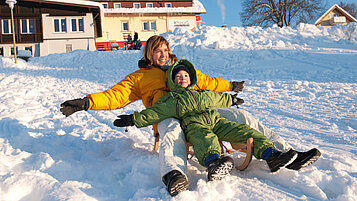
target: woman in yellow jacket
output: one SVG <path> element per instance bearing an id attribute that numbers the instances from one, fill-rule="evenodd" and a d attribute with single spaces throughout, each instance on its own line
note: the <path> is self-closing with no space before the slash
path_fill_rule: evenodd
<path id="1" fill-rule="evenodd" d="M 66 117 L 80 110 L 112 110 L 122 108 L 129 104 L 141 99 L 145 107 L 148 108 L 169 91 L 166 74 L 166 70 L 177 60 L 176 56 L 172 53 L 168 42 L 164 37 L 155 35 L 149 38 L 144 47 L 143 52 L 143 59 L 139 61 L 139 67 L 140 69 L 128 75 L 117 84 L 103 92 L 90 94 L 81 99 L 68 100 L 61 104 L 61 111 Z M 171 118 L 163 121 L 158 124 L 153 126 L 155 137 L 160 133 L 160 149 L 159 153 L 160 169 L 160 174 L 165 180 L 165 185 L 172 196 L 188 188 L 188 184 L 186 174 L 186 169 L 187 163 L 185 147 L 185 138 L 180 126 L 178 120 Z M 233 121 L 250 125 L 253 128 L 261 132 L 271 140 L 276 148 L 282 151 L 288 151 L 291 147 L 281 137 L 263 125 L 244 110 L 229 108 L 217 108 L 221 115 Z M 233 91 L 238 92 L 242 91 L 244 82 L 231 82 L 226 79 L 209 77 L 197 70 L 197 83 L 194 88 L 206 89 L 218 92 Z M 183 179 L 176 179 L 179 177 Z"/>

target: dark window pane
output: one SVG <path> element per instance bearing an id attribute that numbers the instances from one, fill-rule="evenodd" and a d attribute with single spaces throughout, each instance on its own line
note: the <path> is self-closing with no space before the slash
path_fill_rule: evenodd
<path id="1" fill-rule="evenodd" d="M 156 30 L 156 22 L 151 22 L 151 30 Z"/>
<path id="2" fill-rule="evenodd" d="M 59 32 L 59 21 L 60 20 L 56 19 L 54 21 L 54 30 L 55 32 Z"/>
<path id="3" fill-rule="evenodd" d="M 129 23 L 125 22 L 123 24 L 123 29 L 124 31 L 128 31 L 129 29 L 128 24 Z"/>
<path id="4" fill-rule="evenodd" d="M 77 20 L 75 19 L 71 19 L 72 25 L 72 31 L 77 31 Z"/>
<path id="5" fill-rule="evenodd" d="M 149 23 L 148 22 L 144 22 L 143 24 L 144 28 L 142 29 L 146 30 L 149 30 Z"/>
<path id="6" fill-rule="evenodd" d="M 67 32 L 67 28 L 66 30 L 67 27 L 66 26 L 66 19 L 61 19 L 61 31 L 63 32 Z"/>
<path id="7" fill-rule="evenodd" d="M 35 34 L 35 26 L 34 19 L 30 19 L 29 22 L 29 32 L 33 34 L 34 32 Z"/>
<path id="8" fill-rule="evenodd" d="M 79 31 L 84 31 L 84 22 L 83 18 L 79 19 L 78 18 Z"/>
<path id="9" fill-rule="evenodd" d="M 28 33 L 27 26 L 27 20 L 23 19 L 21 21 L 21 27 L 22 33 Z"/>
<path id="10" fill-rule="evenodd" d="M 9 32 L 9 20 L 3 20 L 3 33 L 4 33 L 8 34 Z"/>

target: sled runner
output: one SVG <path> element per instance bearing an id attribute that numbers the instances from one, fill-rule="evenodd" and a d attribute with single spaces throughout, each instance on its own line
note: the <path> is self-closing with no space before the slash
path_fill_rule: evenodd
<path id="1" fill-rule="evenodd" d="M 245 159 L 243 163 L 240 165 L 236 166 L 236 169 L 242 171 L 246 169 L 250 163 L 252 159 L 253 139 L 254 138 L 250 138 L 248 139 L 247 139 L 246 143 L 230 143 L 232 148 L 235 150 L 240 151 L 246 153 Z M 159 136 L 158 133 L 156 137 L 155 135 L 154 151 L 157 151 L 159 147 Z M 227 149 L 220 140 L 221 149 L 223 154 L 225 149 L 227 153 L 231 154 L 231 150 Z M 186 153 L 188 154 L 191 152 L 193 155 L 193 151 L 190 151 L 190 147 L 193 145 L 188 142 L 186 142 Z"/>

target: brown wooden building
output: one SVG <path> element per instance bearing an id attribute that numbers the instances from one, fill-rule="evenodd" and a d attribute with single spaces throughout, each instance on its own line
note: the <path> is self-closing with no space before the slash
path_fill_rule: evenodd
<path id="1" fill-rule="evenodd" d="M 14 8 L 15 36 L 17 49 L 31 50 L 33 56 L 44 56 L 53 53 L 63 53 L 78 49 L 95 50 L 95 38 L 102 36 L 103 5 L 95 2 L 78 0 L 18 0 Z M 0 56 L 9 56 L 13 54 L 13 45 L 10 9 L 8 5 L 4 1 L 0 1 Z"/>

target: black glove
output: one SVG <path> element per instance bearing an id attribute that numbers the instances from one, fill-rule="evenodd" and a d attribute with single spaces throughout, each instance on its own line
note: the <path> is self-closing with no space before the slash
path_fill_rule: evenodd
<path id="1" fill-rule="evenodd" d="M 244 87 L 243 85 L 245 81 L 237 82 L 238 81 L 233 81 L 232 84 L 233 86 L 232 91 L 237 92 L 237 93 L 242 91 Z"/>
<path id="2" fill-rule="evenodd" d="M 130 126 L 134 126 L 133 118 L 133 114 L 129 114 L 131 115 L 119 115 L 118 118 L 120 119 L 117 119 L 113 122 L 114 126 L 121 127 Z"/>
<path id="3" fill-rule="evenodd" d="M 61 104 L 60 106 L 61 106 L 60 110 L 64 116 L 65 115 L 67 117 L 74 113 L 78 111 L 84 110 L 88 110 L 89 106 L 89 99 L 86 97 L 81 99 L 68 100 Z"/>
<path id="4" fill-rule="evenodd" d="M 236 93 L 235 95 L 231 95 L 232 97 L 232 106 L 236 106 L 240 105 L 244 103 L 244 100 L 240 98 L 236 97 Z"/>

